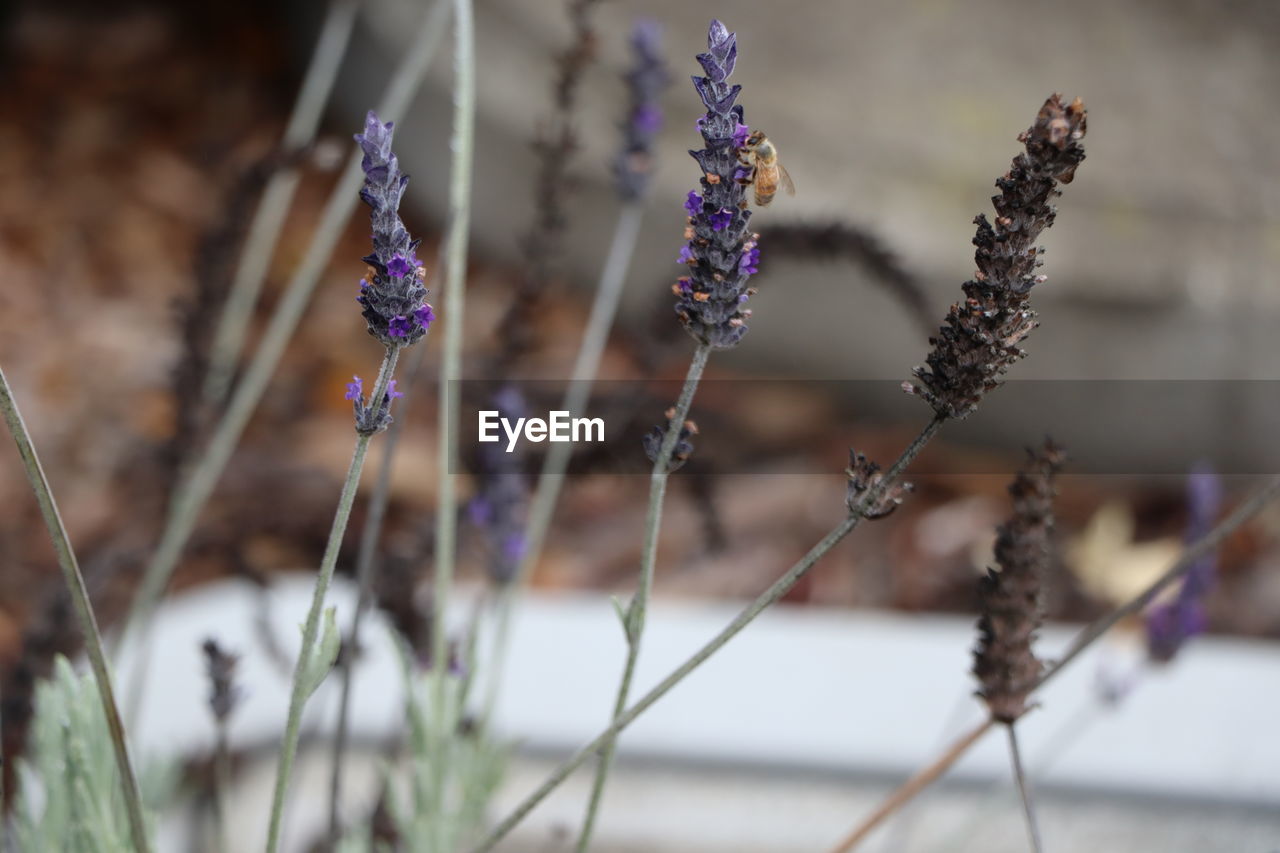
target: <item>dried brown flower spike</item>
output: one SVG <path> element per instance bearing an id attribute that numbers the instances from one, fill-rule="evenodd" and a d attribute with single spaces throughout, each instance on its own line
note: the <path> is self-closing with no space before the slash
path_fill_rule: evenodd
<path id="1" fill-rule="evenodd" d="M 1015 158 L 1009 171 L 995 183 L 1002 193 L 992 198 L 996 214 L 994 226 L 981 214 L 975 219 L 976 277 L 962 286 L 967 299 L 953 305 L 938 335 L 930 339 L 933 349 L 926 359 L 927 365 L 913 370 L 920 384 L 904 383 L 904 390 L 922 397 L 943 417 L 962 418 L 973 412 L 984 394 L 998 385 L 1000 378 L 1012 364 L 1026 355 L 1019 345 L 1037 324 L 1028 300 L 1030 289 L 1046 277 L 1036 274 L 1041 250 L 1035 242 L 1042 231 L 1054 223 L 1055 211 L 1049 202 L 1058 193 L 1057 184 L 1070 183 L 1085 154 L 1081 142 L 1086 130 L 1086 111 L 1079 97 L 1066 106 L 1056 93 L 1045 102 L 1031 128 L 1018 137 L 1026 151 Z"/>
<path id="2" fill-rule="evenodd" d="M 1053 520 L 1054 477 L 1065 462 L 1065 454 L 1048 439 L 1038 452 L 1028 451 L 1030 459 L 1008 488 L 1014 505 L 1013 515 L 998 531 L 994 554 L 1000 570 L 990 569 L 980 582 L 981 614 L 978 623 L 979 639 L 974 654 L 973 672 L 981 685 L 978 694 L 985 700 L 995 721 L 1011 724 L 1027 710 L 1026 700 L 1041 674 L 1043 665 L 1035 656 L 1031 647 L 1041 622 L 1040 594 L 1042 577 L 1048 560 Z"/>
<path id="3" fill-rule="evenodd" d="M 894 482 L 887 487 L 883 486 L 884 476 L 879 465 L 862 454 L 850 449 L 850 463 L 845 472 L 848 479 L 846 498 L 846 503 L 852 515 L 861 515 L 868 520 L 874 520 L 888 516 L 897 508 L 914 489 L 913 484 L 906 482 Z"/>

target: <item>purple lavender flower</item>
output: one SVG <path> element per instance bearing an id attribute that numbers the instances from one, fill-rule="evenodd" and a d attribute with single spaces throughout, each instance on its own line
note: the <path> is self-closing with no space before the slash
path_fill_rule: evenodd
<path id="1" fill-rule="evenodd" d="M 758 272 L 758 265 L 760 252 L 754 240 L 746 242 L 739 264 L 739 271 L 748 275 L 754 274 Z M 744 292 L 741 297 L 746 297 L 748 293 Z M 740 301 L 746 301 L 745 298 L 740 298 Z"/>
<path id="2" fill-rule="evenodd" d="M 514 580 L 524 555 L 524 531 L 529 489 L 523 471 L 526 461 L 521 442 L 511 454 L 498 444 L 479 444 L 476 465 L 478 478 L 477 491 L 468 506 L 468 518 L 480 534 L 485 547 L 487 572 L 494 585 L 503 586 Z M 525 416 L 527 408 L 522 394 L 513 386 L 505 385 L 491 397 L 491 408 L 496 409 L 500 417 L 512 420 Z"/>
<path id="3" fill-rule="evenodd" d="M 745 146 L 750 135 L 750 128 L 744 124 L 738 124 L 736 127 L 732 136 L 733 142 L 736 148 L 741 148 Z"/>
<path id="4" fill-rule="evenodd" d="M 643 196 L 647 189 L 653 170 L 653 148 L 655 139 L 664 124 L 658 98 L 669 82 L 670 77 L 662 57 L 661 44 L 661 28 L 655 22 L 642 20 L 636 23 L 632 31 L 633 65 L 625 76 L 630 96 L 630 105 L 627 119 L 622 125 L 624 137 L 622 150 L 615 161 L 614 170 L 619 193 L 626 201 L 633 201 Z"/>
<path id="5" fill-rule="evenodd" d="M 417 262 L 415 251 L 419 241 L 412 240 L 397 212 L 409 177 L 400 171 L 397 159 L 391 148 L 393 123 L 382 124 L 372 111 L 367 114 L 364 132 L 355 136 L 364 154 L 362 163 L 366 181 L 359 195 L 371 209 L 372 237 L 374 252 L 362 259 L 372 268 L 363 281 L 357 301 L 361 304 L 369 333 L 389 348 L 414 344 L 426 334 L 426 325 L 418 321 L 418 313 L 423 306 L 427 290 L 422 282 L 426 271 Z"/>
<path id="6" fill-rule="evenodd" d="M 1174 598 L 1166 603 L 1155 605 L 1146 614 L 1146 632 L 1149 658 L 1163 664 L 1171 661 L 1186 641 L 1206 630 L 1208 622 L 1204 599 L 1213 583 L 1217 569 L 1217 554 L 1211 550 L 1189 568 Z M 1211 530 L 1222 502 L 1221 480 L 1205 465 L 1194 468 L 1187 479 L 1187 496 L 1188 518 L 1185 534 L 1186 542 L 1192 542 L 1201 538 Z"/>
<path id="7" fill-rule="evenodd" d="M 695 216 L 701 211 L 702 203 L 702 198 L 695 190 L 691 190 L 687 197 L 684 207 L 690 217 Z"/>
<path id="8" fill-rule="evenodd" d="M 398 315 L 391 318 L 388 324 L 387 334 L 390 338 L 401 339 L 408 337 L 414 329 L 414 324 L 410 322 L 408 318 Z"/>
<path id="9" fill-rule="evenodd" d="M 706 76 L 693 76 L 693 84 L 707 111 L 697 124 L 704 141 L 703 149 L 690 152 L 701 168 L 701 203 L 690 214 L 685 246 L 678 260 L 691 266 L 689 289 L 673 288 L 677 296 L 675 310 L 687 330 L 699 342 L 717 348 L 734 347 L 746 333 L 750 311 L 742 306 L 748 277 L 755 272 L 754 259 L 742 264 L 750 243 L 757 237 L 746 229 L 752 212 L 746 209 L 745 185 L 740 182 L 739 141 L 747 131 L 741 105 L 734 105 L 741 86 L 727 84 L 737 59 L 736 36 L 717 20 L 709 26 L 708 51 L 697 56 Z"/>
<path id="10" fill-rule="evenodd" d="M 416 322 L 421 329 L 428 330 L 435 318 L 434 308 L 429 304 L 425 302 L 422 307 L 416 310 L 413 315 Z"/>
<path id="11" fill-rule="evenodd" d="M 366 403 L 363 391 L 363 382 L 359 376 L 354 376 L 352 382 L 347 384 L 344 399 L 352 401 L 357 433 L 371 435 L 385 429 L 391 422 L 390 409 L 391 401 L 405 395 L 396 389 L 397 381 L 393 379 L 389 381 L 381 401 L 376 406 L 372 400 Z"/>

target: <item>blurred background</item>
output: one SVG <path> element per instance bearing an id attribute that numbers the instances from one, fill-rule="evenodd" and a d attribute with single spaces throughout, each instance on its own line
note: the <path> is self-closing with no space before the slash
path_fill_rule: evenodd
<path id="1" fill-rule="evenodd" d="M 925 357 L 928 336 L 973 271 L 972 228 L 1045 96 L 1083 96 L 1090 113 L 1087 160 L 1060 200 L 1035 301 L 1042 324 L 992 405 L 942 435 L 919 461 L 916 495 L 890 518 L 858 531 L 795 588 L 751 660 L 708 668 L 703 690 L 636 735 L 599 833 L 600 850 L 810 850 L 831 842 L 962 723 L 975 584 L 1009 504 L 1003 490 L 1025 447 L 1051 432 L 1080 461 L 1062 481 L 1058 549 L 1045 603 L 1053 621 L 1088 621 L 1142 587 L 1177 555 L 1187 521 L 1184 473 L 1204 461 L 1222 473 L 1228 505 L 1276 465 L 1279 296 L 1271 273 L 1280 257 L 1280 132 L 1272 107 L 1280 80 L 1280 13 L 1272 2 L 806 2 L 603 2 L 590 7 L 588 48 L 562 181 L 565 217 L 546 287 L 524 309 L 530 342 L 511 375 L 556 380 L 569 372 L 618 207 L 610 172 L 624 112 L 628 32 L 640 15 L 660 22 L 672 76 L 643 229 L 601 375 L 615 387 L 682 375 L 692 346 L 669 308 L 701 106 L 688 83 L 711 16 L 738 32 L 745 119 L 774 138 L 799 191 L 753 218 L 764 255 L 750 334 L 739 348 L 713 357 L 708 379 L 748 382 L 694 405 L 703 445 L 770 450 L 759 467 L 692 464 L 673 480 L 659 561 L 658 614 L 641 681 L 654 680 L 799 556 L 842 515 L 847 447 L 888 463 L 927 419 L 927 406 L 892 389 Z M 317 140 L 299 151 L 279 144 L 326 11 L 323 2 L 29 2 L 4 3 L 0 124 L 0 358 L 39 448 L 105 624 L 121 615 L 154 542 L 177 474 L 205 440 L 214 416 L 198 404 L 212 328 L 264 186 L 279 169 L 298 168 L 301 177 L 250 333 L 249 350 L 300 262 L 351 142 L 431 5 L 423 0 L 363 0 Z M 1239 707 L 1273 708 L 1280 627 L 1280 512 L 1269 511 L 1226 542 L 1207 606 L 1210 638 L 1136 686 L 1111 717 L 1073 729 L 1075 717 L 1142 673 L 1140 624 L 1083 663 L 1073 693 L 1029 726 L 1033 748 L 1077 756 L 1046 789 L 1046 833 L 1065 849 L 1272 850 L 1280 846 L 1274 733 L 1251 729 Z M 253 615 L 320 555 L 351 444 L 348 377 L 370 371 L 379 353 L 352 307 L 369 231 L 360 207 L 337 244 L 311 304 L 184 557 L 174 590 L 244 589 L 244 635 L 220 638 L 249 657 L 262 653 Z M 646 495 L 644 478 L 594 473 L 570 478 L 534 584 L 505 722 L 527 744 L 499 803 L 514 802 L 562 752 L 584 741 L 603 724 L 622 646 L 575 653 L 615 628 L 605 595 L 632 592 Z M 527 239 L 540 208 L 536 136 L 552 115 L 558 58 L 577 38 L 565 3 L 477 0 L 478 126 L 464 377 L 491 381 L 501 319 L 527 274 Z M 32 678 L 77 644 L 46 535 L 11 445 L 0 449 L 0 656 L 6 763 L 22 749 Z M 435 335 L 419 380 L 406 391 L 379 595 L 396 624 L 423 618 L 435 513 Z M 885 850 L 1023 850 L 1002 751 L 994 749 L 875 842 Z M 447 214 L 452 56 L 446 37 L 395 137 L 410 184 L 404 213 L 430 272 Z M 564 850 L 586 788 L 585 776 L 509 849 Z M 198 671 L 162 712 L 184 723 L 193 767 L 210 739 Z M 245 734 L 246 803 L 271 730 L 273 687 L 262 683 L 260 742 Z M 462 582 L 483 590 L 488 556 L 482 536 L 464 523 Z M 785 674 L 795 655 L 806 657 L 827 694 Z M 742 721 L 722 742 L 695 720 Z M 857 669 L 868 649 L 889 657 L 882 672 Z M 350 573 L 357 537 L 350 534 L 338 573 Z M 791 728 L 817 732 L 809 745 L 787 739 Z M 238 624 L 207 607 L 208 626 Z M 1173 719 L 1155 735 L 1151 714 Z"/>

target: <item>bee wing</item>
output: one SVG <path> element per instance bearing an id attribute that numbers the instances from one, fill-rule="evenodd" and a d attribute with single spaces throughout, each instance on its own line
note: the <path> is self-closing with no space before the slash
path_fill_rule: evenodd
<path id="1" fill-rule="evenodd" d="M 788 195 L 795 195 L 796 190 L 792 179 L 784 166 L 780 163 L 778 163 L 779 176 L 781 185 Z"/>

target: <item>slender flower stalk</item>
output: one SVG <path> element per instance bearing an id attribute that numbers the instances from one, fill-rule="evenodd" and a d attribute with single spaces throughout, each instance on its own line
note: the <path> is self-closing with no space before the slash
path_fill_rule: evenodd
<path id="1" fill-rule="evenodd" d="M 1224 540 L 1280 496 L 1280 476 L 1275 476 L 1205 535 L 1187 547 L 1177 561 L 1162 575 L 1139 594 L 1081 630 L 1063 653 L 1047 666 L 1034 685 L 1033 692 L 1042 688 L 1117 624 L 1147 608 L 1160 594 L 1187 574 L 1207 555 L 1218 549 Z M 990 717 L 957 741 L 927 767 L 895 791 L 829 853 L 846 853 L 867 837 L 879 824 L 909 802 L 959 760 L 998 721 Z"/>
<path id="2" fill-rule="evenodd" d="M 61 519 L 57 505 L 34 446 L 4 374 L 0 369 L 0 411 L 15 442 L 57 556 L 84 640 L 86 653 L 93 672 L 111 739 L 134 847 L 140 853 L 147 853 L 150 849 L 140 792 L 132 765 L 124 729 L 115 697 L 109 668 L 91 603 L 69 537 Z"/>
<path id="3" fill-rule="evenodd" d="M 357 440 L 317 578 L 312 601 L 304 627 L 278 767 L 267 844 L 268 853 L 278 850 L 285 795 L 300 733 L 301 716 L 306 701 L 327 674 L 336 656 L 339 641 L 330 610 L 323 640 L 317 648 L 325 597 L 334 571 L 370 440 L 390 424 L 392 400 L 401 396 L 392 377 L 402 349 L 424 338 L 434 318 L 434 310 L 425 301 L 425 269 L 418 264 L 415 253 L 418 241 L 412 240 L 397 212 L 409 177 L 401 172 L 392 148 L 393 126 L 369 112 L 363 133 L 355 136 L 362 152 L 361 167 L 365 180 L 359 196 L 371 209 L 373 252 L 363 259 L 369 267 L 356 298 L 370 335 L 383 344 L 386 354 L 367 402 L 358 376 L 348 385 L 346 398 L 352 401 Z"/>
<path id="4" fill-rule="evenodd" d="M 229 720 L 241 696 L 241 690 L 235 683 L 234 677 L 239 655 L 225 651 L 214 639 L 208 639 L 201 645 L 206 661 L 206 671 L 211 684 L 208 703 L 216 727 L 216 738 L 214 755 L 213 792 L 216 844 L 219 851 L 227 851 L 227 824 L 226 797 L 230 787 L 231 775 L 229 741 Z"/>
<path id="5" fill-rule="evenodd" d="M 444 265 L 446 274 L 443 299 L 447 307 L 440 378 L 438 481 L 432 637 L 432 704 L 434 717 L 443 716 L 447 698 L 448 658 L 447 610 L 452 584 L 456 545 L 457 515 L 454 464 L 458 443 L 459 396 L 457 388 L 461 370 L 463 326 L 471 202 L 476 97 L 473 10 L 471 0 L 454 0 L 455 37 L 452 159 L 449 194 L 450 226 L 445 245 Z M 444 814 L 446 768 L 441 760 L 433 763 L 434 814 Z M 436 743 L 437 754 L 443 754 L 444 743 Z M 443 738 L 440 726 L 432 727 Z"/>
<path id="6" fill-rule="evenodd" d="M 1033 643 L 1042 621 L 1041 593 L 1051 551 L 1050 540 L 1053 527 L 1054 478 L 1064 463 L 1065 455 L 1048 440 L 1039 451 L 1033 452 L 1008 489 L 1015 505 L 1013 515 L 998 531 L 994 554 L 1000 570 L 989 570 L 979 583 L 982 612 L 978 622 L 979 640 L 974 656 L 973 672 L 981 686 L 978 692 L 989 708 L 991 717 L 1007 727 L 1013 772 L 1022 801 L 1030 839 L 1035 853 L 1041 850 L 1040 834 L 1029 787 L 1021 759 L 1015 728 L 1016 721 L 1028 710 L 1027 698 L 1044 668 L 1034 652 Z"/>
<path id="7" fill-rule="evenodd" d="M 208 369 L 203 390 L 206 403 L 219 402 L 225 396 L 243 347 L 245 336 L 282 228 L 300 179 L 300 170 L 296 163 L 290 162 L 271 175 L 254 216 L 213 338 Z M 362 0 L 331 0 L 317 43 L 280 145 L 287 156 L 302 151 L 312 143 L 334 85 Z"/>
<path id="8" fill-rule="evenodd" d="M 280 359 L 309 302 L 311 296 L 354 209 L 363 179 L 359 152 L 352 157 L 329 198 L 305 256 L 277 306 L 257 351 L 234 391 L 205 451 L 197 456 L 192 469 L 177 490 L 156 549 L 147 564 L 121 634 L 120 648 L 133 632 L 139 639 L 140 658 L 145 658 L 152 615 L 179 562 L 201 512 L 212 493 L 256 407 L 265 392 Z M 424 15 L 409 51 L 396 69 L 377 112 L 384 117 L 402 115 L 422 81 L 440 40 L 449 9 L 448 0 L 438 0 Z M 147 665 L 140 659 L 131 695 L 142 696 Z"/>
<path id="9" fill-rule="evenodd" d="M 705 147 L 690 153 L 701 168 L 700 193 L 691 190 L 684 206 L 688 214 L 684 246 L 677 261 L 690 269 L 673 287 L 678 317 L 697 343 L 680 396 L 669 417 L 661 442 L 652 439 L 645 448 L 653 462 L 638 589 L 625 614 L 627 654 L 614 707 L 615 720 L 625 711 L 641 645 L 645 616 L 652 588 L 668 473 L 684 458 L 673 458 L 698 384 L 712 349 L 734 348 L 743 338 L 750 311 L 742 307 L 750 295 L 745 283 L 755 271 L 757 235 L 746 232 L 752 211 L 747 210 L 746 187 L 738 152 L 747 138 L 742 106 L 735 103 L 741 87 L 727 82 L 734 70 L 737 57 L 736 37 L 719 20 L 712 20 L 708 33 L 708 51 L 696 57 L 706 76 L 693 76 L 693 85 L 707 110 L 698 123 Z M 608 738 L 602 751 L 577 849 L 587 851 L 616 748 L 615 738 Z"/>
<path id="10" fill-rule="evenodd" d="M 1014 332 L 1021 341 L 1026 335 L 1024 308 L 981 318 L 980 301 L 966 284 L 967 302 L 952 308 L 947 327 L 933 340 L 934 350 L 929 359 L 930 370 L 955 377 L 955 382 L 935 382 L 917 373 L 925 388 L 906 387 L 933 403 L 934 418 L 882 475 L 855 455 L 850 470 L 850 514 L 717 635 L 643 697 L 616 716 L 613 724 L 564 762 L 489 833 L 475 849 L 476 853 L 490 850 L 591 755 L 610 746 L 617 734 L 741 631 L 761 613 L 779 600 L 828 552 L 864 520 L 885 515 L 903 491 L 896 491 L 898 477 L 949 419 L 967 414 L 998 382 L 993 379 L 1023 354 L 999 348 L 985 348 L 983 334 Z M 1084 111 L 1078 100 L 1065 109 L 1056 95 L 1045 104 L 1031 129 L 1020 137 L 1027 145 L 1027 153 L 997 185 L 1011 194 L 1026 191 L 1028 203 L 1039 199 L 1039 206 L 1014 212 L 997 223 L 1003 234 L 1016 225 L 1020 233 L 1039 233 L 1051 220 L 1053 211 L 1045 201 L 1059 182 L 1074 176 L 1074 169 L 1045 167 L 1064 158 L 1068 150 L 1076 166 L 1084 157 L 1078 141 L 1083 133 Z M 1012 240 L 989 235 L 979 218 L 978 267 L 989 266 L 996 281 L 991 300 L 1009 302 L 1000 292 L 1017 293 L 1029 283 L 1009 280 L 1010 262 L 991 260 L 1002 253 L 998 244 Z M 706 199 L 692 192 L 688 201 L 692 232 L 681 257 L 697 272 L 702 262 L 695 252 L 711 248 L 711 239 L 701 236 L 695 217 L 708 214 Z M 690 332 L 716 341 L 743 329 L 741 316 L 728 318 L 720 325 L 711 325 L 712 315 L 699 314 L 684 320 Z M 736 46 L 716 37 L 726 30 L 715 21 L 710 40 L 720 48 L 699 57 L 711 78 L 736 60 Z M 712 301 L 704 281 L 695 285 L 692 276 L 677 283 L 676 294 L 703 305 Z M 717 91 L 695 77 L 695 83 L 706 102 L 738 110 L 730 106 L 738 88 L 725 92 L 727 100 L 716 100 L 717 92 L 724 90 L 723 75 Z M 656 459 L 667 460 L 679 437 L 680 421 L 673 418 Z M 753 272 L 759 251 L 744 241 L 737 262 Z M 727 228 L 722 210 L 712 210 L 707 224 Z M 989 721 L 970 737 L 975 741 L 993 724 Z M 687 306 L 683 298 L 677 304 L 678 314 Z M 1050 172 L 1055 176 L 1046 187 L 1043 181 Z M 733 130 L 746 136 L 746 126 Z M 1023 251 L 1038 254 L 1033 245 Z M 956 749 L 956 759 L 967 746 Z M 731 225 L 737 214 L 729 211 Z M 712 276 L 712 285 L 723 285 Z M 1030 222 L 1022 217 L 1035 214 Z"/>
<path id="11" fill-rule="evenodd" d="M 940 429 L 945 419 L 935 416 L 908 446 L 874 486 L 868 490 L 863 501 L 826 535 L 718 633 L 647 693 L 631 705 L 594 739 L 582 747 L 559 766 L 473 849 L 475 853 L 491 850 L 540 803 L 590 757 L 598 753 L 623 730 L 717 652 L 768 608 L 782 599 L 817 562 L 864 521 L 871 517 L 866 511 L 878 507 L 887 491 L 892 488 L 898 478 Z"/>
<path id="12" fill-rule="evenodd" d="M 586 410 L 639 235 L 647 192 L 654 169 L 653 146 L 664 122 L 657 98 L 670 79 L 662 56 L 660 28 L 651 21 L 639 21 L 632 32 L 633 64 L 626 76 L 630 102 L 623 128 L 623 145 L 614 165 L 617 191 L 623 202 L 598 283 L 596 293 L 560 409 L 576 418 Z M 560 442 L 549 447 L 530 503 L 518 564 L 510 582 L 501 584 L 494 655 L 488 680 L 489 691 L 483 708 L 486 721 L 491 715 L 504 668 L 513 603 L 539 560 L 572 454 L 572 445 Z"/>

